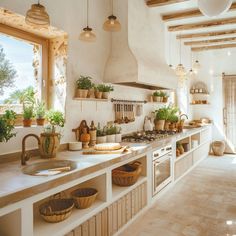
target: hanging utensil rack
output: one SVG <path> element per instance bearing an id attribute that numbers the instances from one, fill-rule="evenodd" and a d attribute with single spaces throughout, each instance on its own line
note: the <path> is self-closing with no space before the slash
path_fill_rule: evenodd
<path id="1" fill-rule="evenodd" d="M 148 102 L 145 100 L 139 100 L 141 101 L 137 100 L 127 100 L 113 99 L 112 97 L 111 102 L 116 103 L 128 103 L 137 104 L 141 104 L 141 103 L 145 104 Z"/>

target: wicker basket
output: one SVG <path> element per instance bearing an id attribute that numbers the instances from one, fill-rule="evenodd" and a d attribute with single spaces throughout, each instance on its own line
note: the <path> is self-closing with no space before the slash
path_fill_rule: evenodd
<path id="1" fill-rule="evenodd" d="M 60 222 L 66 219 L 71 215 L 73 207 L 74 207 L 74 203 L 73 199 L 69 199 L 63 198 L 65 199 L 52 199 L 44 203 L 39 206 L 39 211 L 42 218 L 46 221 L 50 223 L 55 223 Z"/>
<path id="2" fill-rule="evenodd" d="M 212 143 L 212 149 L 215 156 L 222 156 L 224 155 L 225 147 L 225 143 L 222 141 L 216 141 Z"/>
<path id="3" fill-rule="evenodd" d="M 81 188 L 77 189 L 72 192 L 71 191 L 71 195 L 74 200 L 76 208 L 81 209 L 89 208 L 94 202 L 96 199 L 98 192 L 96 189 L 92 188 Z"/>
<path id="4" fill-rule="evenodd" d="M 125 165 L 115 169 L 112 172 L 112 182 L 115 184 L 119 186 L 130 186 L 136 183 L 140 175 L 142 170 L 142 166 L 140 162 L 133 162 L 135 163 Z"/>

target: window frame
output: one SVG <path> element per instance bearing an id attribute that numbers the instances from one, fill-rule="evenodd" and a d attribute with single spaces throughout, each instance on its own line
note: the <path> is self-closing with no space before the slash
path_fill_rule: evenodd
<path id="1" fill-rule="evenodd" d="M 30 43 L 35 43 L 41 45 L 42 49 L 42 87 L 41 85 L 42 100 L 44 100 L 47 108 L 48 108 L 49 104 L 49 39 L 41 37 L 32 33 L 13 27 L 0 23 L 0 33 L 5 34 L 5 35 L 14 37 L 14 38 L 26 41 Z M 18 117 L 22 117 L 21 113 L 20 115 L 19 113 Z"/>

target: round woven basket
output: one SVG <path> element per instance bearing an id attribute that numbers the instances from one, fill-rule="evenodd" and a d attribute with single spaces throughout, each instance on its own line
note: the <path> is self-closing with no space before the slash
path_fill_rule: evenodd
<path id="1" fill-rule="evenodd" d="M 117 185 L 120 186 L 130 186 L 136 183 L 141 173 L 142 169 L 142 164 L 139 162 L 133 162 L 135 163 L 125 165 L 115 169 L 112 172 L 112 182 Z"/>
<path id="2" fill-rule="evenodd" d="M 98 192 L 96 189 L 92 188 L 81 188 L 77 189 L 72 192 L 71 191 L 71 195 L 74 201 L 76 208 L 81 209 L 89 208 L 94 202 L 96 199 Z"/>
<path id="3" fill-rule="evenodd" d="M 73 207 L 74 207 L 74 203 L 73 199 L 52 199 L 44 203 L 39 206 L 39 211 L 42 218 L 46 221 L 50 223 L 55 223 L 60 222 L 66 219 L 71 215 Z"/>
<path id="4" fill-rule="evenodd" d="M 212 149 L 215 156 L 222 156 L 224 155 L 225 147 L 225 143 L 222 141 L 216 141 L 212 143 Z"/>

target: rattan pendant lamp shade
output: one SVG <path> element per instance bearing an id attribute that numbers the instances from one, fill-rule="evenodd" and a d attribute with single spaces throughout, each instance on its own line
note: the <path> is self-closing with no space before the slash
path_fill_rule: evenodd
<path id="1" fill-rule="evenodd" d="M 113 14 L 113 0 L 111 0 L 111 3 L 112 13 L 109 17 L 108 15 L 108 19 L 104 22 L 103 27 L 104 30 L 110 32 L 117 32 L 121 30 L 121 25 L 119 21 L 118 21 L 116 16 L 114 15 Z"/>
<path id="2" fill-rule="evenodd" d="M 89 0 L 87 0 L 87 27 L 83 28 L 83 31 L 80 33 L 79 40 L 86 42 L 95 42 L 96 40 L 96 36 L 93 32 L 92 27 L 91 29 L 88 25 L 88 20 L 89 4 Z"/>
<path id="3" fill-rule="evenodd" d="M 40 4 L 39 0 L 37 4 L 35 4 L 31 5 L 31 9 L 28 10 L 26 14 L 25 21 L 27 24 L 36 27 L 43 28 L 47 28 L 50 24 L 50 19 L 48 14 L 44 6 Z"/>

